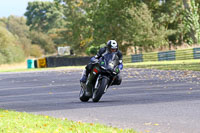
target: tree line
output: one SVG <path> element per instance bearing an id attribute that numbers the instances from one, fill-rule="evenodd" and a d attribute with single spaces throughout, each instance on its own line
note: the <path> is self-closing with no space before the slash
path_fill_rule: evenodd
<path id="1" fill-rule="evenodd" d="M 7 18 L 0 18 L 0 64 L 4 64 L 16 62 L 21 62 L 25 60 L 26 58 L 30 56 L 35 57 L 39 57 L 45 54 L 51 54 L 55 52 L 56 51 L 54 42 L 53 41 L 51 37 L 47 34 L 37 31 L 34 30 L 30 31 L 30 27 L 26 25 L 27 20 L 23 17 L 10 16 Z"/>
<path id="2" fill-rule="evenodd" d="M 2 27 L 14 35 L 23 51 L 25 55 L 30 54 L 30 47 L 35 47 L 33 49 L 41 49 L 36 51 L 40 51 L 46 53 L 46 54 L 55 52 L 57 46 L 71 46 L 77 55 L 85 53 L 90 54 L 95 54 L 98 48 L 106 43 L 110 39 L 116 39 L 124 55 L 129 47 L 133 47 L 141 52 L 146 51 L 152 51 L 157 48 L 176 46 L 179 46 L 185 43 L 190 44 L 196 44 L 200 43 L 200 22 L 199 18 L 200 8 L 199 4 L 200 0 L 123 0 L 55 0 L 52 2 L 47 2 L 37 1 L 29 2 L 25 14 L 26 19 L 16 18 L 23 22 L 16 21 L 8 18 L 1 19 Z M 8 25 L 10 25 L 17 22 L 19 23 L 19 27 L 15 24 L 10 29 Z M 23 34 L 15 33 L 14 29 L 19 28 L 16 32 L 23 31 Z M 17 44 L 15 47 L 19 47 Z"/>

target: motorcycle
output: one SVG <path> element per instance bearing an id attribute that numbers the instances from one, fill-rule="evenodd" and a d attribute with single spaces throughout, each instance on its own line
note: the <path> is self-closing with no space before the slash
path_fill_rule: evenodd
<path id="1" fill-rule="evenodd" d="M 115 80 L 117 76 L 120 71 L 118 67 L 119 61 L 119 59 L 116 53 L 107 53 L 98 60 L 98 62 L 94 62 L 93 65 L 94 66 L 92 70 L 88 76 L 87 82 L 86 83 L 82 83 L 81 81 L 81 89 L 79 95 L 80 100 L 83 102 L 87 102 L 91 97 L 93 102 L 99 102 L 99 101 L 104 93 L 106 93 L 107 90 L 109 86 L 111 86 Z"/>

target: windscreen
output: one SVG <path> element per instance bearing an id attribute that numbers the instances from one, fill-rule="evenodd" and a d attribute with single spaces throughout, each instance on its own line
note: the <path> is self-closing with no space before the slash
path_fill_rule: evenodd
<path id="1" fill-rule="evenodd" d="M 119 59 L 116 53 L 108 53 L 104 55 L 103 59 L 105 63 L 104 66 L 105 67 L 108 69 L 109 69 L 113 70 L 119 63 Z"/>

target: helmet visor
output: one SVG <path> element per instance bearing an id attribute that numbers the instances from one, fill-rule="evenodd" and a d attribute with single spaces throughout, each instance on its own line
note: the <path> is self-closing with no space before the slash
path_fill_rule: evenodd
<path id="1" fill-rule="evenodd" d="M 117 50 L 118 49 L 111 48 L 111 52 L 116 52 Z"/>

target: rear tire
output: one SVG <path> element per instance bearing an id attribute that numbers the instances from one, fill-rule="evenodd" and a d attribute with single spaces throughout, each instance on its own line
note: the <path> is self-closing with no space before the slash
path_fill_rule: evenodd
<path id="1" fill-rule="evenodd" d="M 104 78 L 102 78 L 100 82 L 99 80 L 99 86 L 98 84 L 99 88 L 98 86 L 97 90 L 94 91 L 93 94 L 92 98 L 93 102 L 98 102 L 101 98 L 104 93 L 104 91 L 108 84 L 108 79 Z"/>
<path id="2" fill-rule="evenodd" d="M 85 92 L 83 88 L 81 88 L 79 95 L 80 100 L 83 102 L 88 102 L 88 101 L 90 98 L 85 95 Z"/>

